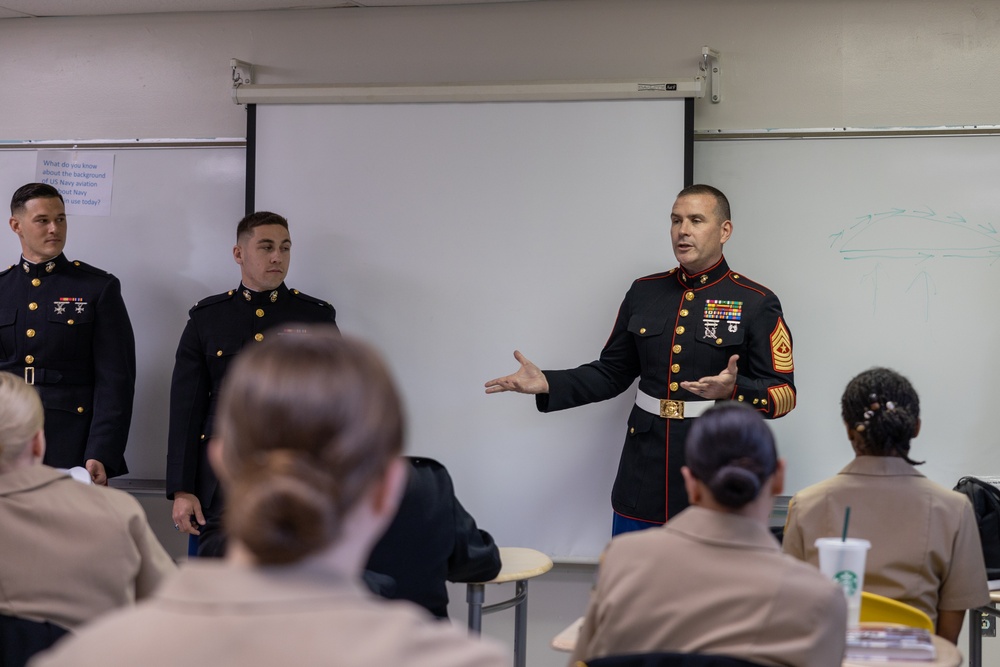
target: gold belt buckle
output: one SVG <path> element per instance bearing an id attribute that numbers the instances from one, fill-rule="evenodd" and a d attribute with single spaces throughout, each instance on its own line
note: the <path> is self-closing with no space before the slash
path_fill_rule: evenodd
<path id="1" fill-rule="evenodd" d="M 29 385 L 35 385 L 35 370 L 33 366 L 26 366 L 24 369 L 24 378 L 25 382 Z"/>
<path id="2" fill-rule="evenodd" d="M 673 419 L 684 420 L 684 401 L 665 399 L 660 399 L 660 416 L 667 419 Z"/>

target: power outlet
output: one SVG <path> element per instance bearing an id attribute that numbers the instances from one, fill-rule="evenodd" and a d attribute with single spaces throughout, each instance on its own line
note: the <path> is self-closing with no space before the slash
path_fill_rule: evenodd
<path id="1" fill-rule="evenodd" d="M 983 612 L 977 612 L 980 614 L 981 626 L 981 637 L 997 637 L 996 622 L 996 618 L 991 614 Z"/>

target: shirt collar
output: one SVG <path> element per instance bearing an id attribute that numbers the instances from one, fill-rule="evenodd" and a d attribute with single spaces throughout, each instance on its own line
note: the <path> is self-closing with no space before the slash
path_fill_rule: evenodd
<path id="1" fill-rule="evenodd" d="M 757 520 L 739 515 L 721 512 L 697 506 L 690 506 L 672 518 L 664 525 L 665 530 L 678 533 L 696 541 L 714 544 L 719 546 L 747 548 L 778 552 L 780 548 L 779 544 L 768 528 Z"/>
<path id="2" fill-rule="evenodd" d="M 241 282 L 235 294 L 238 301 L 243 303 L 247 303 L 253 306 L 257 306 L 276 303 L 277 302 L 287 300 L 289 291 L 283 282 L 275 290 L 257 292 L 248 288 Z"/>
<path id="3" fill-rule="evenodd" d="M 899 456 L 857 456 L 842 469 L 839 474 L 849 474 L 875 476 L 912 476 L 921 477 L 925 476 Z"/>
<path id="4" fill-rule="evenodd" d="M 63 479 L 73 481 L 66 472 L 45 465 L 39 464 L 24 467 L 0 474 L 0 497 L 33 490 Z"/>
<path id="5" fill-rule="evenodd" d="M 19 263 L 19 272 L 24 274 L 30 278 L 43 277 L 56 273 L 70 265 L 70 261 L 66 258 L 64 254 L 60 253 L 59 255 L 49 260 L 37 263 L 33 263 L 25 259 L 22 254 Z"/>
<path id="6" fill-rule="evenodd" d="M 715 265 L 704 271 L 692 274 L 688 274 L 683 267 L 679 266 L 675 271 L 678 281 L 686 288 L 695 290 L 715 284 L 724 278 L 730 271 L 727 262 L 723 256 Z"/>

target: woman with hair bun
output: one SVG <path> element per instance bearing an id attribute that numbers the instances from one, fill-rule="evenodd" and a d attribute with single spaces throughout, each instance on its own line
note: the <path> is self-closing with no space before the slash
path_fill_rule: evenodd
<path id="1" fill-rule="evenodd" d="M 921 426 L 919 397 L 909 380 L 888 368 L 873 368 L 859 374 L 848 383 L 841 400 L 841 414 L 856 457 L 834 477 L 800 491 L 791 500 L 784 533 L 783 548 L 786 553 L 818 566 L 817 537 L 841 536 L 847 507 L 851 508 L 848 536 L 870 540 L 872 547 L 867 553 L 864 589 L 908 604 L 926 612 L 935 623 L 936 633 L 955 644 L 960 633 L 966 609 L 987 605 L 989 598 L 979 534 L 973 510 L 966 497 L 928 480 L 913 466 L 921 464 L 910 457 L 910 440 L 918 435 Z"/>
<path id="2" fill-rule="evenodd" d="M 405 464 L 401 458 L 404 428 L 401 400 L 381 358 L 366 344 L 314 327 L 308 332 L 274 336 L 240 354 L 224 381 L 210 458 L 228 498 L 224 524 L 230 539 L 225 559 L 193 559 L 148 603 L 87 628 L 36 665 L 110 666 L 141 665 L 152 667 L 205 664 L 326 666 L 393 665 L 420 667 L 508 667 L 510 660 L 503 650 L 435 620 L 416 605 L 383 601 L 370 594 L 359 579 L 369 552 L 393 517 L 405 483 Z"/>
<path id="3" fill-rule="evenodd" d="M 661 527 L 614 537 L 603 556 L 597 581 L 570 665 L 598 657 L 631 653 L 674 652 L 724 655 L 760 665 L 792 667 L 837 667 L 843 661 L 847 604 L 840 589 L 815 569 L 784 555 L 767 525 L 774 497 L 782 492 L 784 469 L 769 428 L 757 411 L 739 403 L 723 403 L 695 419 L 686 442 L 686 466 L 681 469 L 691 505 Z"/>

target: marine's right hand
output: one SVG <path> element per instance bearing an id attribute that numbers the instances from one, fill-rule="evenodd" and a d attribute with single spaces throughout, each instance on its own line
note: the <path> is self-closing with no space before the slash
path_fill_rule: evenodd
<path id="1" fill-rule="evenodd" d="M 491 380 L 485 383 L 487 394 L 509 391 L 528 394 L 535 394 L 548 393 L 549 387 L 546 377 L 539 368 L 518 351 L 514 351 L 514 357 L 520 364 L 520 368 L 513 374 Z"/>
<path id="2" fill-rule="evenodd" d="M 198 526 L 204 526 L 206 522 L 199 499 L 193 494 L 185 492 L 175 492 L 172 513 L 172 518 L 176 529 L 181 532 L 200 536 L 200 532 L 192 521 L 192 516 Z"/>

